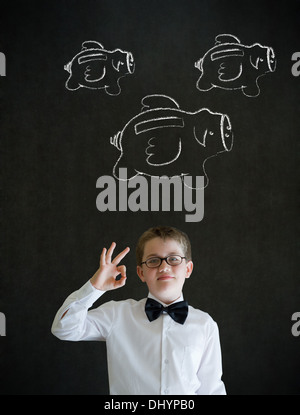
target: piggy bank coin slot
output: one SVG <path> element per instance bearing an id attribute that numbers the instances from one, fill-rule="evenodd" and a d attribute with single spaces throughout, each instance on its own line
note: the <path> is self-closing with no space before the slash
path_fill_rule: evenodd
<path id="1" fill-rule="evenodd" d="M 236 56 L 244 56 L 244 52 L 240 49 L 232 48 L 233 49 L 228 49 L 215 52 L 211 54 L 211 59 L 212 61 L 229 57 Z"/>
<path id="2" fill-rule="evenodd" d="M 162 118 L 152 119 L 138 123 L 134 126 L 136 134 L 140 134 L 147 131 L 160 128 L 171 127 L 178 127 L 183 128 L 184 126 L 184 122 L 182 118 L 176 117 L 165 117 L 167 118 Z"/>
<path id="3" fill-rule="evenodd" d="M 87 63 L 87 62 L 100 60 L 101 61 L 105 61 L 107 60 L 107 56 L 103 54 L 99 53 L 95 54 L 91 54 L 83 56 L 78 59 L 78 63 L 80 64 Z"/>

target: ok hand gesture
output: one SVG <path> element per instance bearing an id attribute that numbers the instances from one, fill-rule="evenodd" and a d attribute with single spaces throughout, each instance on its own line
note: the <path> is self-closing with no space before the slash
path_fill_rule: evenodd
<path id="1" fill-rule="evenodd" d="M 107 291 L 116 289 L 121 287 L 125 285 L 126 279 L 126 267 L 123 265 L 118 265 L 125 256 L 126 256 L 130 249 L 129 247 L 126 248 L 120 253 L 112 260 L 112 255 L 114 250 L 116 246 L 116 242 L 113 242 L 107 252 L 106 248 L 103 248 L 100 259 L 100 267 L 93 276 L 90 281 L 93 286 L 98 290 Z M 121 278 L 116 281 L 116 277 L 121 274 Z"/>

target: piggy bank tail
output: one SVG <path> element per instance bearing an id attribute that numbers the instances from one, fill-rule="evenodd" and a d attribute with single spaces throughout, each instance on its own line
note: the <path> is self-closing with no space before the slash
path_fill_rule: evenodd
<path id="1" fill-rule="evenodd" d="M 213 85 L 207 76 L 204 75 L 203 62 L 203 58 L 202 58 L 197 61 L 196 61 L 194 65 L 200 72 L 200 76 L 196 84 L 196 88 L 201 91 L 207 91 L 211 90 L 214 86 Z"/>
<path id="2" fill-rule="evenodd" d="M 71 61 L 65 65 L 64 66 L 64 70 L 65 70 L 69 73 L 71 73 L 72 62 Z"/>
<path id="3" fill-rule="evenodd" d="M 121 131 L 120 131 L 112 137 L 110 137 L 110 144 L 111 144 L 116 147 L 119 151 L 122 151 L 121 142 Z"/>
<path id="4" fill-rule="evenodd" d="M 203 70 L 203 58 L 199 59 L 198 61 L 196 61 L 194 65 L 196 69 L 197 68 L 202 74 Z"/>

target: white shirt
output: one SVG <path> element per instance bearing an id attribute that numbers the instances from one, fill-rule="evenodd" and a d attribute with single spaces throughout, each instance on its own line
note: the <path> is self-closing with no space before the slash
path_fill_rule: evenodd
<path id="1" fill-rule="evenodd" d="M 222 371 L 221 354 L 218 327 L 211 317 L 206 313 L 189 306 L 188 317 L 183 325 L 176 323 L 167 313 L 163 313 L 157 320 L 150 322 L 145 313 L 145 298 L 139 301 L 131 299 L 123 301 L 110 301 L 93 310 L 87 311 L 93 304 L 105 292 L 95 289 L 89 280 L 83 287 L 69 296 L 56 314 L 52 327 L 52 333 L 61 340 L 78 341 L 106 341 L 110 394 L 115 395 L 206 395 L 211 394 L 226 395 L 225 387 L 221 379 Z M 62 318 L 67 309 L 67 314 Z M 149 297 L 154 298 L 150 293 Z"/>

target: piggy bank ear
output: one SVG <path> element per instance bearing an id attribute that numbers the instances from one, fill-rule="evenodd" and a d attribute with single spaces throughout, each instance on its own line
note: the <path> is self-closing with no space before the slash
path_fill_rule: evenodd
<path id="1" fill-rule="evenodd" d="M 250 58 L 250 62 L 252 66 L 256 69 L 258 69 L 259 63 L 261 59 L 260 57 L 254 56 L 251 55 Z"/>
<path id="2" fill-rule="evenodd" d="M 211 123 L 211 119 L 212 115 L 207 109 L 202 109 L 198 112 L 197 116 L 194 119 L 193 131 L 193 135 L 195 139 L 201 146 L 206 147 L 209 133 L 209 127 Z"/>
<path id="3" fill-rule="evenodd" d="M 114 59 L 113 57 L 112 61 L 112 65 L 114 69 L 118 72 L 120 72 L 120 68 L 125 64 L 122 61 L 116 58 Z"/>
<path id="4" fill-rule="evenodd" d="M 250 62 L 253 67 L 257 70 L 259 69 L 259 63 L 264 61 L 267 57 L 267 48 L 261 47 L 261 45 L 256 44 L 251 48 L 250 53 Z"/>

